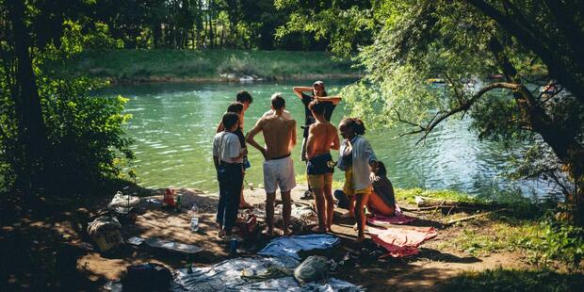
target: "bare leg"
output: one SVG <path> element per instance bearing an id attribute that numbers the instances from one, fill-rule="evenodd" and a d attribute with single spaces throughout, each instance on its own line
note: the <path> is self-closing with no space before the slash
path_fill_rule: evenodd
<path id="1" fill-rule="evenodd" d="M 242 188 L 240 195 L 240 201 L 239 208 L 242 209 L 252 208 L 253 206 L 246 202 L 244 198 L 243 191 L 245 187 L 245 185 L 243 185 Z"/>
<path id="2" fill-rule="evenodd" d="M 319 225 L 317 229 L 313 229 L 313 231 L 320 232 L 325 232 L 326 230 L 326 223 L 325 210 L 323 193 L 323 189 L 321 188 L 314 188 L 313 186 L 313 190 L 315 197 L 315 202 L 317 211 L 318 219 L 318 223 Z"/>
<path id="3" fill-rule="evenodd" d="M 334 210 L 334 200 L 332 194 L 332 174 L 326 174 L 327 178 L 325 178 L 324 195 L 325 200 L 326 204 L 326 227 L 329 232 L 333 232 L 332 231 L 331 227 L 332 225 Z"/>
<path id="4" fill-rule="evenodd" d="M 275 193 L 267 193 L 266 206 L 266 222 L 268 226 L 267 236 L 273 236 L 274 222 L 274 209 Z"/>
<path id="5" fill-rule="evenodd" d="M 282 201 L 283 205 L 283 229 L 284 235 L 289 235 L 290 233 L 289 229 L 288 228 L 290 224 L 291 210 L 291 206 L 290 191 L 286 191 L 288 192 L 281 192 Z"/>
<path id="6" fill-rule="evenodd" d="M 356 195 L 350 195 L 352 196 L 348 196 L 349 204 L 348 210 L 349 212 L 342 215 L 342 218 L 351 218 L 355 217 L 355 213 L 354 211 L 355 205 Z"/>
<path id="7" fill-rule="evenodd" d="M 354 212 L 357 220 L 358 233 L 357 242 L 362 242 L 365 238 L 364 234 L 365 222 L 365 217 L 363 209 L 367 201 L 369 194 L 357 193 L 359 194 L 355 194 L 356 198 L 356 203 Z"/>

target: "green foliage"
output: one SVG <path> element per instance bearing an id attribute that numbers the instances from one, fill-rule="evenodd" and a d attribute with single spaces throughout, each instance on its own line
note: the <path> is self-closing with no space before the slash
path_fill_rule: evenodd
<path id="1" fill-rule="evenodd" d="M 516 241 L 517 245 L 527 250 L 531 255 L 532 260 L 541 264 L 546 264 L 554 259 L 568 264 L 573 268 L 578 268 L 584 256 L 584 228 L 572 226 L 560 221 L 555 220 L 552 216 L 548 216 L 546 220 L 542 220 L 539 225 L 535 228 L 526 236 Z"/>
<path id="2" fill-rule="evenodd" d="M 124 136 L 123 126 L 131 116 L 122 113 L 126 99 L 121 97 L 115 98 L 91 97 L 88 91 L 105 85 L 105 83 L 85 78 L 57 77 L 51 69 L 82 52 L 84 47 L 93 46 L 115 46 L 116 42 L 110 37 L 106 26 L 96 22 L 96 31 L 82 32 L 80 24 L 71 21 L 64 21 L 64 35 L 60 40 L 60 48 L 53 44 L 48 44 L 43 48 L 33 48 L 34 54 L 33 64 L 46 134 L 48 143 L 44 156 L 44 187 L 53 193 L 48 195 L 63 195 L 95 193 L 104 182 L 118 177 L 122 168 L 127 167 L 133 158 L 133 154 L 129 147 L 132 141 Z M 12 188 L 18 175 L 31 170 L 23 169 L 21 158 L 27 153 L 17 134 L 19 130 L 12 92 L 13 88 L 7 80 L 15 80 L 11 72 L 0 69 L 3 78 L 0 84 L 0 129 L 0 170 L 3 177 L 2 188 Z M 7 54 L 13 49 L 7 45 L 2 53 Z M 10 64 L 8 59 L 3 59 L 5 68 L 9 68 Z"/>
<path id="3" fill-rule="evenodd" d="M 233 73 L 254 74 L 264 78 L 278 78 L 292 76 L 303 76 L 313 74 L 326 75 L 358 75 L 359 71 L 351 68 L 352 62 L 346 59 L 334 59 L 331 54 L 319 52 L 258 51 L 224 50 L 191 51 L 163 50 L 124 50 L 96 51 L 88 50 L 61 64 L 56 63 L 49 66 L 60 76 L 84 76 L 109 78 L 117 80 L 181 78 L 220 78 L 220 73 Z"/>
<path id="4" fill-rule="evenodd" d="M 461 275 L 456 277 L 440 287 L 439 291 L 578 291 L 584 284 L 584 277 L 580 274 L 564 274 L 553 271 L 547 269 L 534 271 L 524 270 L 513 270 L 498 269 L 494 270 L 489 270 L 481 272 L 466 272 Z"/>
<path id="5" fill-rule="evenodd" d="M 258 75 L 257 69 L 253 66 L 249 57 L 245 56 L 241 59 L 233 55 L 228 59 L 226 60 L 218 66 L 217 71 L 221 74 L 235 74 L 238 76 L 247 75 L 251 76 Z"/>

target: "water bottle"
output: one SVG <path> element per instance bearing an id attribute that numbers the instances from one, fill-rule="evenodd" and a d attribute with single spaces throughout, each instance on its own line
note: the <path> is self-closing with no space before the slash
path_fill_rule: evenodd
<path id="1" fill-rule="evenodd" d="M 191 218 L 191 229 L 193 232 L 197 232 L 199 229 L 198 206 L 197 208 L 196 204 L 193 204 L 193 205 L 190 212 Z"/>

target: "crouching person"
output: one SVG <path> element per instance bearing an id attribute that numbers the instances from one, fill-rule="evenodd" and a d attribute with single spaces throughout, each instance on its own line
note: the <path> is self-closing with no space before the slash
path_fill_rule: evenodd
<path id="1" fill-rule="evenodd" d="M 247 150 L 241 146 L 238 136 L 234 133 L 239 127 L 239 116 L 235 113 L 225 113 L 222 119 L 224 127 L 224 131 L 217 133 L 214 138 L 213 147 L 213 158 L 218 177 L 220 195 L 216 220 L 220 227 L 219 236 L 223 237 L 230 234 L 236 220 L 240 201 L 240 194 L 243 183 L 243 157 L 247 154 Z"/>

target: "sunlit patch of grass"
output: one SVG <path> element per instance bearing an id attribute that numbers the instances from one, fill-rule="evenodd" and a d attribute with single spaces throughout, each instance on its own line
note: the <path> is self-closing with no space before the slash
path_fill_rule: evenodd
<path id="1" fill-rule="evenodd" d="M 405 189 L 401 189 L 397 188 L 396 191 L 396 199 L 401 201 L 405 201 L 409 203 L 415 204 L 415 197 L 418 196 L 436 199 L 457 202 L 483 202 L 482 200 L 478 199 L 467 194 L 462 192 L 451 190 L 424 190 L 420 188 Z"/>

